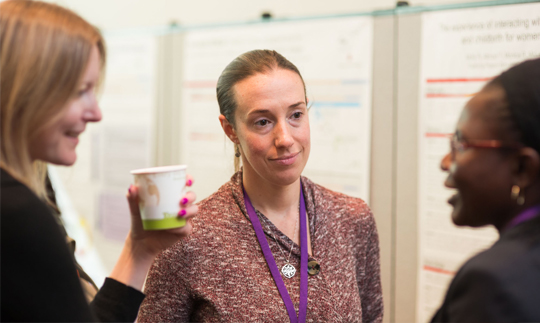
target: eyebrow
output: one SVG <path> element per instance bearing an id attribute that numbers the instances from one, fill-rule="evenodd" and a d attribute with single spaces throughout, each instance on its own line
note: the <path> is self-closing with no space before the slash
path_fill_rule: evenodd
<path id="1" fill-rule="evenodd" d="M 264 114 L 269 112 L 271 110 L 267 109 L 257 109 L 249 112 L 248 115 L 260 114 Z M 293 104 L 288 107 L 288 109 L 295 108 L 301 105 L 306 103 L 304 101 L 300 101 L 298 102 Z"/>
<path id="2" fill-rule="evenodd" d="M 295 108 L 302 104 L 306 104 L 305 103 L 304 101 L 300 101 L 288 107 L 291 108 Z"/>
<path id="3" fill-rule="evenodd" d="M 253 110 L 248 113 L 248 117 L 249 115 L 264 114 L 269 112 L 269 110 L 267 109 L 256 109 L 258 110 Z"/>

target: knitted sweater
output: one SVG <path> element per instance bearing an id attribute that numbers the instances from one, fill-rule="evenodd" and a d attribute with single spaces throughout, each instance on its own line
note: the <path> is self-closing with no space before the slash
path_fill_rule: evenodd
<path id="1" fill-rule="evenodd" d="M 145 289 L 146 296 L 139 313 L 138 322 L 289 322 L 288 314 L 261 250 L 244 204 L 242 186 L 242 173 L 238 172 L 216 192 L 199 204 L 199 214 L 194 220 L 194 229 L 190 237 L 179 242 L 159 255 L 150 270 Z M 306 203 L 313 255 L 320 264 L 321 270 L 319 274 L 308 278 L 308 302 L 306 322 L 382 322 L 383 307 L 380 277 L 378 237 L 373 216 L 369 208 L 363 200 L 329 190 L 301 177 Z M 284 266 L 293 242 L 279 230 L 261 213 L 257 212 L 273 255 L 279 268 Z M 291 279 L 282 277 L 297 311 L 299 302 L 300 275 L 298 271 Z M 295 244 L 290 261 L 298 270 L 300 266 L 300 247 Z"/>

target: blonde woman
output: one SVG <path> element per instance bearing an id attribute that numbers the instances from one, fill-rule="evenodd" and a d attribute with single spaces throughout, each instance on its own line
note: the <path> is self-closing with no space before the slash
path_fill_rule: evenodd
<path id="1" fill-rule="evenodd" d="M 98 122 L 101 118 L 101 112 L 97 104 L 95 92 L 105 65 L 105 46 L 101 34 L 87 22 L 72 12 L 56 5 L 24 0 L 14 0 L 0 3 L 1 139 L 1 280 L 2 284 L 1 317 L 3 321 L 134 321 L 140 304 L 144 297 L 141 290 L 147 271 L 157 254 L 191 232 L 191 220 L 184 228 L 155 232 L 143 231 L 137 205 L 137 188 L 130 187 L 129 199 L 132 225 L 117 264 L 90 306 L 85 299 L 76 268 L 60 229 L 50 211 L 44 182 L 45 164 L 72 165 L 76 159 L 75 147 L 88 122 Z M 196 196 L 189 192 L 179 203 L 179 215 L 189 219 L 197 213 L 197 207 L 192 204 Z"/>

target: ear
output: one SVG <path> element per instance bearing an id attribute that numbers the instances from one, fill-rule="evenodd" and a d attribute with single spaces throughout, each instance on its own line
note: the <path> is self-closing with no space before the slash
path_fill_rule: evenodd
<path id="1" fill-rule="evenodd" d="M 220 115 L 219 117 L 220 123 L 222 127 L 223 130 L 229 139 L 234 143 L 238 144 L 238 138 L 235 131 L 233 126 L 232 126 L 224 115 Z"/>
<path id="2" fill-rule="evenodd" d="M 526 188 L 534 184 L 538 179 L 540 172 L 540 156 L 538 152 L 534 149 L 529 147 L 525 147 L 520 149 L 517 158 L 517 166 L 514 173 L 515 179 L 515 184 L 522 188 Z"/>

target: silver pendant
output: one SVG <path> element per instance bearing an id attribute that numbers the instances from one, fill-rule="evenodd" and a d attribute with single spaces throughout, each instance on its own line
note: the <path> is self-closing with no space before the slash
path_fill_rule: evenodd
<path id="1" fill-rule="evenodd" d="M 287 278 L 291 278 L 295 275 L 296 271 L 295 267 L 289 263 L 288 263 L 284 265 L 281 270 L 282 274 Z"/>

